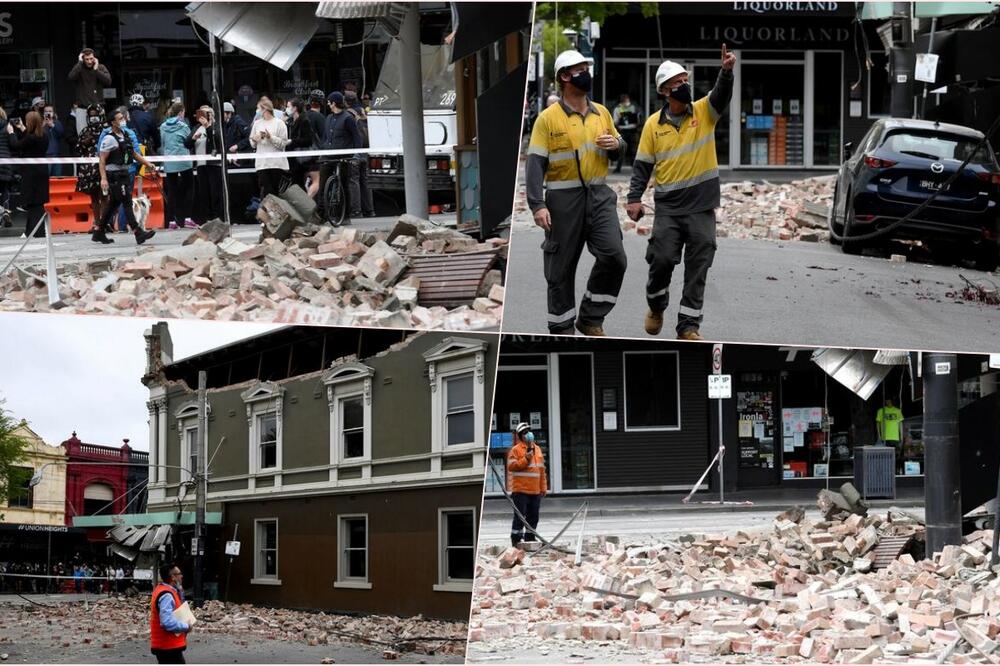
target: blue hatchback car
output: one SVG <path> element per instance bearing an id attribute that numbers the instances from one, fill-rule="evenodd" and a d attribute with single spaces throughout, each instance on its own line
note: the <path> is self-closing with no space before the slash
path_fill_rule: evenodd
<path id="1" fill-rule="evenodd" d="M 891 238 L 923 241 L 936 256 L 947 261 L 973 259 L 981 269 L 994 270 L 1000 261 L 1000 165 L 988 141 L 979 146 L 984 133 L 964 126 L 920 120 L 886 118 L 875 122 L 853 152 L 851 144 L 844 145 L 848 156 L 838 173 L 831 211 L 831 226 L 837 234 L 848 238 L 876 231 L 902 218 L 934 194 L 940 193 L 919 215 L 888 234 Z M 886 239 L 869 240 L 840 243 L 845 252 L 855 254 Z M 941 191 L 945 182 L 971 153 L 973 158 L 947 190 Z"/>

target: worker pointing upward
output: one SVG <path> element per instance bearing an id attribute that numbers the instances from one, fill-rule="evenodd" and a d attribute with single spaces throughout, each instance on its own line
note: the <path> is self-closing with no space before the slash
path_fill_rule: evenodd
<path id="1" fill-rule="evenodd" d="M 571 49 L 558 54 L 554 67 L 561 99 L 543 110 L 533 126 L 526 163 L 526 186 L 527 200 L 536 224 L 545 231 L 543 266 L 548 288 L 548 329 L 553 334 L 572 334 L 574 325 L 584 335 L 604 336 L 603 321 L 616 302 L 627 264 L 616 207 L 618 198 L 606 183 L 609 161 L 626 148 L 607 108 L 588 99 L 591 86 L 590 59 Z M 578 313 L 576 309 L 575 274 L 585 242 L 595 260 Z"/>
<path id="2" fill-rule="evenodd" d="M 737 57 L 723 45 L 721 51 L 722 67 L 714 87 L 707 96 L 693 102 L 688 72 L 677 62 L 665 61 L 659 66 L 655 78 L 657 91 L 667 99 L 661 110 L 648 119 L 643 128 L 635 160 L 626 209 L 630 218 L 637 221 L 644 215 L 641 200 L 651 175 L 655 176 L 654 223 L 646 254 L 649 270 L 646 292 L 648 308 L 644 323 L 646 332 L 654 336 L 661 331 L 673 268 L 681 262 L 683 252 L 685 265 L 683 293 L 679 308 L 676 331 L 679 339 L 699 340 L 706 278 L 716 252 L 716 219 L 714 209 L 720 205 L 720 187 L 714 128 L 731 101 L 733 86 L 733 69 Z"/>

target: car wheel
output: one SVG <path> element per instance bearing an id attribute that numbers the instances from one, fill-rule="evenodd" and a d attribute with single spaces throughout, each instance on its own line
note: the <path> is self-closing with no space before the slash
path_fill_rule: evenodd
<path id="1" fill-rule="evenodd" d="M 844 206 L 845 213 L 844 216 L 844 222 L 841 226 L 843 230 L 839 233 L 846 238 L 850 235 L 851 222 L 854 218 L 853 193 L 849 190 L 846 196 Z M 845 241 L 841 245 L 842 252 L 849 255 L 861 255 L 864 249 L 863 244 L 859 242 Z"/>

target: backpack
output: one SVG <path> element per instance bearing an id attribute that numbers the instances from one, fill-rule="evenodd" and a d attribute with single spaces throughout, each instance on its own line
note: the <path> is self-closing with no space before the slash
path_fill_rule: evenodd
<path id="1" fill-rule="evenodd" d="M 359 111 L 353 108 L 348 108 L 347 110 L 354 118 L 362 138 L 364 148 L 370 147 L 368 129 L 368 120 L 366 115 L 363 110 Z"/>

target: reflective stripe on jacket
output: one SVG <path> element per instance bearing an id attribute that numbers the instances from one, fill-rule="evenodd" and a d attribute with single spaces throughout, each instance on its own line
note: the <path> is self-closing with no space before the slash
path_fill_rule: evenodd
<path id="1" fill-rule="evenodd" d="M 534 124 L 527 153 L 547 159 L 545 182 L 549 190 L 581 188 L 581 179 L 589 185 L 604 183 L 608 172 L 608 152 L 596 145 L 597 136 L 609 134 L 620 140 L 620 135 L 607 108 L 594 102 L 588 102 L 589 107 L 585 117 L 568 108 L 562 101 L 551 105 L 540 114 Z M 580 164 L 577 168 L 577 156 Z"/>
<path id="2" fill-rule="evenodd" d="M 509 492 L 513 492 L 536 495 L 546 493 L 548 489 L 543 452 L 537 444 L 533 447 L 534 453 L 530 461 L 527 456 L 527 445 L 519 440 L 509 451 L 507 457 L 507 488 Z"/>
<path id="3" fill-rule="evenodd" d="M 698 100 L 691 105 L 692 113 L 685 117 L 679 128 L 668 122 L 661 122 L 662 110 L 651 116 L 644 125 L 635 157 L 636 161 L 654 164 L 655 190 L 656 194 L 675 192 L 718 177 L 718 166 L 714 131 L 720 116 L 712 106 L 707 96 Z"/>
<path id="4" fill-rule="evenodd" d="M 150 640 L 151 648 L 164 650 L 177 649 L 186 647 L 186 633 L 177 634 L 168 632 L 161 625 L 157 601 L 162 594 L 169 593 L 174 597 L 175 608 L 179 608 L 182 604 L 180 596 L 175 588 L 161 582 L 154 588 L 151 600 L 150 625 Z"/>

